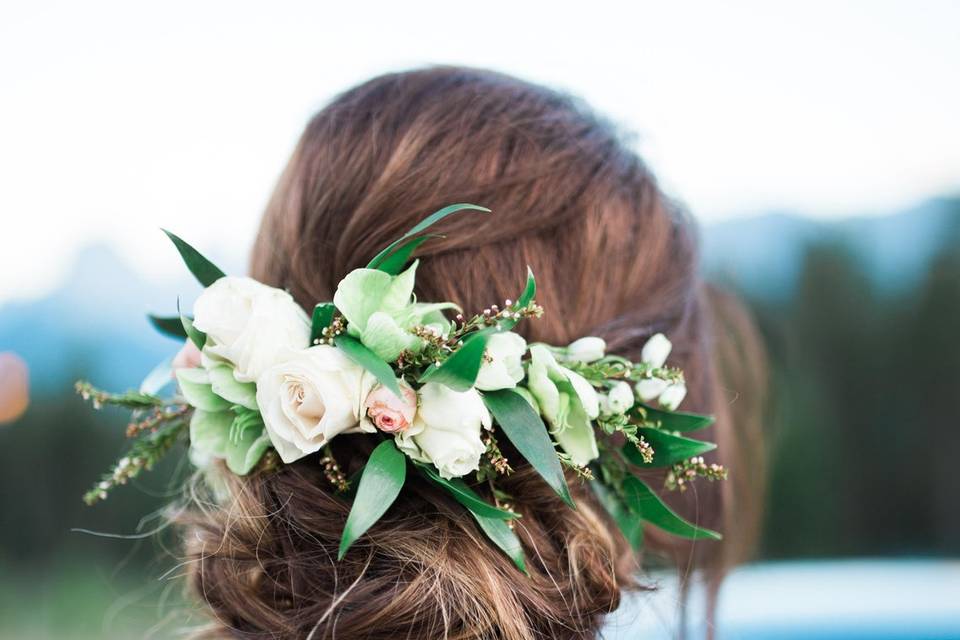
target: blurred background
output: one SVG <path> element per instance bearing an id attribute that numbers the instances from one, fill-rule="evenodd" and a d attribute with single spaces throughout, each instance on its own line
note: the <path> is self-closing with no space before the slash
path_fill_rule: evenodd
<path id="1" fill-rule="evenodd" d="M 720 600 L 721 637 L 960 638 L 960 338 L 960 37 L 960 2 L 852 2 L 506 3 L 314 3 L 170 2 L 159 4 L 44 1 L 0 6 L 0 611 L 0 638 L 169 638 L 194 621 L 162 534 L 151 537 L 179 470 L 174 463 L 91 509 L 79 497 L 123 449 L 123 414 L 91 411 L 73 395 L 72 382 L 81 376 L 109 389 L 133 388 L 153 366 L 178 348 L 146 325 L 146 312 L 171 313 L 178 295 L 188 300 L 197 292 L 158 227 L 171 228 L 231 272 L 242 273 L 262 207 L 307 118 L 339 91 L 380 72 L 439 62 L 489 67 L 576 93 L 623 127 L 669 192 L 701 221 L 704 274 L 740 293 L 757 316 L 771 357 L 774 398 L 769 424 L 772 463 L 765 535 L 756 563 L 733 574 Z M 669 580 L 659 599 L 631 602 L 607 637 L 667 637 L 677 628 Z"/>

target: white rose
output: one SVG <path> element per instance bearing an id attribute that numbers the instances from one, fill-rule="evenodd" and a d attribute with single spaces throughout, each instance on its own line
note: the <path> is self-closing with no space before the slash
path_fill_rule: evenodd
<path id="1" fill-rule="evenodd" d="M 262 373 L 282 359 L 284 351 L 309 347 L 310 321 L 307 315 L 287 292 L 265 285 L 250 278 L 229 276 L 221 278 L 205 289 L 194 304 L 194 327 L 208 335 L 204 352 L 212 358 L 226 361 L 234 365 L 234 375 L 239 382 L 250 382 L 257 380 Z"/>
<path id="2" fill-rule="evenodd" d="M 601 338 L 593 336 L 588 336 L 576 340 L 569 345 L 562 356 L 562 360 L 589 363 L 600 359 L 604 357 L 606 346 L 605 341 Z"/>
<path id="3" fill-rule="evenodd" d="M 376 381 L 334 347 L 325 344 L 294 352 L 286 352 L 286 360 L 270 368 L 258 378 L 256 398 L 271 442 L 286 464 L 320 449 L 341 433 L 361 430 L 359 423 L 362 401 Z"/>
<path id="4" fill-rule="evenodd" d="M 658 368 L 663 366 L 672 349 L 672 344 L 663 333 L 657 333 L 649 338 L 643 347 L 641 353 L 641 361 Z"/>
<path id="5" fill-rule="evenodd" d="M 687 393 L 687 388 L 683 382 L 678 382 L 668 386 L 659 397 L 659 405 L 670 411 L 674 410 L 678 407 L 685 397 Z"/>
<path id="6" fill-rule="evenodd" d="M 442 477 L 449 479 L 463 476 L 478 469 L 480 459 L 486 448 L 481 438 L 482 428 L 492 429 L 492 420 L 478 392 L 472 389 L 465 392 L 457 392 L 439 383 L 426 383 L 419 391 L 419 406 L 413 426 L 400 439 L 401 448 L 415 459 L 432 462 Z"/>
<path id="7" fill-rule="evenodd" d="M 635 386 L 637 394 L 643 402 L 649 402 L 659 397 L 665 391 L 669 384 L 667 381 L 657 378 L 648 378 L 638 382 Z"/>
<path id="8" fill-rule="evenodd" d="M 629 384 L 623 381 L 617 381 L 607 394 L 603 406 L 608 414 L 624 414 L 634 405 L 634 394 Z"/>
<path id="9" fill-rule="evenodd" d="M 474 387 L 480 390 L 488 391 L 515 387 L 524 377 L 524 372 L 521 360 L 526 351 L 526 341 L 516 333 L 511 332 L 495 333 L 488 339 L 482 363 Z"/>

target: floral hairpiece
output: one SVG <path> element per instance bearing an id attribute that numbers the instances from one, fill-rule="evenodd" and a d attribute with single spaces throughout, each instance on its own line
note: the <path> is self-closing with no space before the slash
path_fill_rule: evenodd
<path id="1" fill-rule="evenodd" d="M 604 340 L 585 336 L 565 347 L 529 343 L 511 329 L 521 320 L 540 317 L 544 311 L 534 300 L 536 285 L 530 269 L 521 295 L 468 318 L 458 312 L 453 323 L 442 314 L 455 303 L 418 303 L 413 295 L 417 260 L 409 264 L 412 253 L 431 236 L 422 232 L 447 216 L 461 210 L 490 211 L 477 205 L 456 204 L 435 212 L 379 253 L 365 268 L 352 271 L 339 283 L 332 302 L 317 304 L 309 318 L 288 293 L 244 277 L 229 277 L 179 237 L 166 232 L 204 290 L 194 304 L 193 317 L 150 318 L 161 332 L 192 341 L 201 354 L 199 367 L 176 369 L 177 392 L 167 397 L 159 395 L 172 379 L 169 361 L 153 371 L 137 391 L 111 395 L 80 381 L 77 391 L 97 407 L 108 403 L 133 409 L 130 450 L 84 498 L 91 504 L 106 497 L 109 490 L 149 469 L 178 443 L 188 443 L 190 461 L 201 470 L 220 459 L 234 475 L 268 470 L 316 453 L 330 483 L 353 503 L 341 539 L 339 558 L 392 506 L 411 470 L 445 491 L 467 509 L 490 540 L 526 572 L 524 556 L 513 526 L 512 497 L 497 489 L 497 479 L 514 471 L 497 442 L 504 437 L 568 505 L 575 508 L 563 471 L 568 467 L 589 484 L 633 546 L 641 545 L 644 522 L 681 537 L 719 539 L 719 534 L 686 521 L 664 504 L 653 489 L 633 472 L 637 469 L 668 467 L 664 488 L 683 491 L 693 478 L 723 479 L 726 470 L 700 457 L 716 445 L 681 435 L 711 425 L 712 417 L 675 412 L 686 393 L 682 371 L 665 365 L 672 344 L 661 334 L 652 335 L 643 348 L 639 364 L 605 352 Z M 362 433 L 378 441 L 357 479 L 345 477 L 328 446 L 337 434 Z M 492 504 L 473 489 L 481 483 L 489 485 Z"/>

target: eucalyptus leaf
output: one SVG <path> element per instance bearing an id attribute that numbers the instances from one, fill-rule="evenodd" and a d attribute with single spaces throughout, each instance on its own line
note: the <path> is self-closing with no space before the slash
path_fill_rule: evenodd
<path id="1" fill-rule="evenodd" d="M 708 539 L 719 540 L 723 537 L 717 532 L 696 525 L 687 521 L 677 514 L 664 503 L 657 494 L 638 478 L 634 476 L 628 476 L 624 481 L 622 486 L 626 505 L 634 513 L 638 515 L 645 521 L 669 533 L 688 539 Z"/>
<path id="2" fill-rule="evenodd" d="M 480 369 L 489 337 L 497 330 L 491 327 L 478 331 L 467 338 L 455 352 L 438 366 L 434 364 L 429 367 L 419 379 L 419 383 L 434 382 L 440 383 L 456 391 L 464 392 L 469 390 L 473 387 Z"/>
<path id="3" fill-rule="evenodd" d="M 674 435 L 658 429 L 642 427 L 637 430 L 637 435 L 643 437 L 652 447 L 654 451 L 653 461 L 649 464 L 644 462 L 640 452 L 635 445 L 628 442 L 624 446 L 622 451 L 624 455 L 632 464 L 645 467 L 662 467 L 674 464 L 716 449 L 716 444 L 709 442 Z"/>
<path id="4" fill-rule="evenodd" d="M 511 389 L 482 392 L 484 402 L 503 432 L 520 453 L 567 504 L 575 509 L 554 445 L 542 420 L 526 399 Z"/>
<path id="5" fill-rule="evenodd" d="M 368 371 L 376 377 L 380 383 L 389 389 L 398 397 L 402 397 L 399 383 L 390 365 L 381 359 L 354 337 L 346 335 L 340 335 L 335 338 L 335 344 L 348 358 Z"/>
<path id="6" fill-rule="evenodd" d="M 442 237 L 437 234 L 430 234 L 409 240 L 395 249 L 394 252 L 382 260 L 376 268 L 387 273 L 394 275 L 399 274 L 404 268 L 415 250 L 426 241 L 433 238 Z"/>
<path id="7" fill-rule="evenodd" d="M 351 509 L 344 528 L 339 549 L 338 559 L 342 559 L 351 545 L 382 517 L 399 495 L 406 478 L 406 456 L 399 451 L 392 440 L 384 440 L 372 452 L 364 468 Z"/>
<path id="8" fill-rule="evenodd" d="M 335 305 L 331 302 L 326 302 L 315 305 L 312 315 L 310 343 L 311 345 L 322 336 L 322 331 L 331 325 L 336 309 Z"/>
<path id="9" fill-rule="evenodd" d="M 524 290 L 516 302 L 517 308 L 522 308 L 527 306 L 533 299 L 536 293 L 536 283 L 532 270 L 528 264 L 527 271 L 527 278 Z M 511 318 L 509 319 L 500 321 L 499 326 L 505 330 L 511 330 L 517 323 L 519 319 Z"/>
<path id="10" fill-rule="evenodd" d="M 599 501 L 614 520 L 624 537 L 635 550 L 641 548 L 643 541 L 643 522 L 640 516 L 630 511 L 618 496 L 599 480 L 593 480 L 590 484 Z"/>
<path id="11" fill-rule="evenodd" d="M 170 231 L 163 229 L 164 232 L 176 247 L 189 270 L 204 287 L 208 287 L 217 280 L 225 276 L 225 273 L 190 245 Z"/>
<path id="12" fill-rule="evenodd" d="M 648 420 L 656 422 L 660 422 L 662 428 L 669 431 L 678 431 L 682 432 L 693 431 L 705 428 L 714 423 L 715 417 L 711 415 L 702 415 L 691 413 L 666 411 L 646 405 L 642 405 Z"/>
<path id="13" fill-rule="evenodd" d="M 153 327 L 160 333 L 172 338 L 180 340 L 185 340 L 188 336 L 183 326 L 180 316 L 165 317 L 157 316 L 152 314 L 148 314 L 148 318 Z"/>
<path id="14" fill-rule="evenodd" d="M 424 231 L 431 226 L 448 216 L 459 211 L 466 210 L 472 210 L 484 212 L 491 212 L 487 208 L 476 205 L 465 203 L 460 203 L 447 206 L 435 212 L 427 217 L 408 231 L 400 238 L 389 245 L 379 253 L 368 263 L 367 268 L 372 269 L 376 269 L 408 239 Z"/>
<path id="15" fill-rule="evenodd" d="M 460 479 L 454 479 L 448 480 L 439 475 L 431 465 L 422 463 L 415 463 L 418 470 L 430 480 L 445 489 L 456 500 L 470 511 L 478 516 L 503 520 L 517 518 L 519 514 L 499 508 L 486 502 Z"/>
<path id="16" fill-rule="evenodd" d="M 490 540 L 507 555 L 524 574 L 529 575 L 526 567 L 524 553 L 519 539 L 507 523 L 501 519 L 482 517 L 471 511 L 471 514 L 480 527 Z"/>
<path id="17" fill-rule="evenodd" d="M 180 315 L 180 319 L 184 332 L 200 351 L 204 348 L 206 341 L 206 334 L 195 328 L 192 319 L 180 313 L 180 304 L 179 299 L 178 298 L 177 305 L 178 312 Z"/>

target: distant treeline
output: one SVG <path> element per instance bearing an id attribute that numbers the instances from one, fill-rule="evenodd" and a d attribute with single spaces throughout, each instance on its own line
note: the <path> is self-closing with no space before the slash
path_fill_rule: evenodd
<path id="1" fill-rule="evenodd" d="M 797 294 L 785 303 L 749 300 L 764 335 L 772 366 L 773 398 L 770 419 L 772 461 L 763 557 L 913 554 L 960 554 L 960 339 L 960 209 L 959 205 L 919 287 L 896 294 L 883 293 L 845 244 L 823 242 L 807 250 Z"/>

